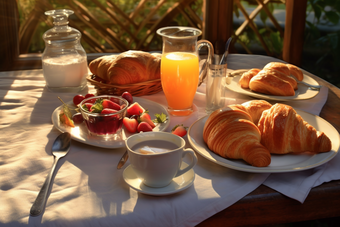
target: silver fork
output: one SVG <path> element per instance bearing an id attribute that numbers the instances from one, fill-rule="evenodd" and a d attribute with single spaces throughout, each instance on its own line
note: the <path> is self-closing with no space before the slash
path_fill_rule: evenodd
<path id="1" fill-rule="evenodd" d="M 296 81 L 298 84 L 302 84 L 308 87 L 309 87 L 309 89 L 318 91 L 320 90 L 322 86 L 320 85 L 313 85 L 306 83 L 307 82 L 297 80 L 297 78 L 292 75 L 292 76 Z"/>

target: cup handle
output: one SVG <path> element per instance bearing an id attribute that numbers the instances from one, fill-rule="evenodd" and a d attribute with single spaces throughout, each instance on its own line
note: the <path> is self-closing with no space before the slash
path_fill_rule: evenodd
<path id="1" fill-rule="evenodd" d="M 204 40 L 199 40 L 197 43 L 197 47 L 198 51 L 203 47 L 207 47 L 208 49 L 208 56 L 206 60 L 202 66 L 199 73 L 199 81 L 198 86 L 200 86 L 203 82 L 207 74 L 208 69 L 209 65 L 210 63 L 211 65 L 214 55 L 214 50 L 213 46 L 210 41 Z M 199 59 L 200 61 L 200 58 Z"/>
<path id="2" fill-rule="evenodd" d="M 192 160 L 190 164 L 185 168 L 181 170 L 182 169 L 179 169 L 175 177 L 177 177 L 183 174 L 188 171 L 192 168 L 197 164 L 197 157 L 195 153 L 192 149 L 188 148 L 189 149 L 184 149 L 183 153 L 182 154 L 182 160 L 185 156 L 185 155 L 189 154 L 192 158 Z"/>

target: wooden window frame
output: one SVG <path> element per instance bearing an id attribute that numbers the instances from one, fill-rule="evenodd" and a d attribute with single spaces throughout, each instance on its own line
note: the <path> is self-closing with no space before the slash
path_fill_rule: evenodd
<path id="1" fill-rule="evenodd" d="M 26 54 L 20 55 L 19 46 L 19 14 L 16 0 L 9 0 L 7 1 L 0 1 L 0 35 L 1 39 L 0 52 L 0 71 L 12 70 L 31 69 L 41 68 L 41 54 Z M 213 43 L 216 54 L 222 54 L 224 50 L 224 44 L 228 38 L 232 35 L 233 8 L 234 0 L 204 0 L 203 37 Z M 286 15 L 283 50 L 282 56 L 284 61 L 300 66 L 304 40 L 304 34 L 306 14 L 307 0 L 286 0 Z M 103 54 L 101 53 L 88 54 L 88 62 Z"/>

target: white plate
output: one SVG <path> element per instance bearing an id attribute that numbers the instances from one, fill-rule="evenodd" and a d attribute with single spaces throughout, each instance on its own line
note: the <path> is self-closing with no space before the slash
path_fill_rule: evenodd
<path id="1" fill-rule="evenodd" d="M 182 175 L 175 178 L 174 178 L 170 184 L 164 187 L 158 188 L 149 187 L 143 184 L 141 179 L 138 178 L 130 164 L 125 170 L 124 168 L 123 177 L 124 179 L 127 184 L 134 189 L 144 194 L 156 196 L 162 196 L 177 193 L 186 189 L 192 185 L 194 181 L 195 177 L 195 174 L 193 169 L 191 169 Z M 181 166 L 181 170 L 182 169 L 189 165 L 188 164 L 183 162 Z"/>
<path id="2" fill-rule="evenodd" d="M 241 77 L 242 76 L 235 76 L 233 77 L 228 77 L 227 80 L 228 82 L 225 87 L 232 91 L 242 94 L 261 99 L 271 100 L 282 101 L 303 100 L 310 99 L 316 96 L 319 92 L 319 91 L 310 89 L 306 86 L 301 84 L 298 84 L 298 88 L 295 92 L 295 96 L 276 96 L 258 93 L 254 92 L 249 89 L 245 89 L 240 87 L 239 81 Z M 305 74 L 304 75 L 303 81 L 309 84 L 314 85 L 319 85 L 317 81 Z"/>
<path id="3" fill-rule="evenodd" d="M 307 154 L 294 154 L 276 155 L 272 154 L 271 159 L 271 164 L 266 167 L 255 167 L 248 164 L 242 160 L 237 160 L 227 159 L 220 156 L 211 151 L 205 143 L 203 139 L 203 128 L 208 116 L 206 116 L 198 120 L 189 128 L 188 135 L 189 142 L 194 149 L 196 151 L 205 158 L 217 164 L 233 169 L 246 172 L 263 173 L 276 173 L 300 171 L 316 167 L 330 161 L 338 153 L 340 145 L 339 144 L 339 134 L 333 126 L 323 119 L 317 116 L 299 110 L 295 110 L 302 118 L 319 131 L 324 132 L 330 139 L 332 143 L 332 150 L 328 152 L 313 155 Z"/>
<path id="4" fill-rule="evenodd" d="M 110 140 L 104 140 L 103 138 L 95 136 L 91 136 L 88 132 L 86 126 L 84 122 L 79 125 L 75 125 L 75 127 L 70 127 L 60 124 L 59 117 L 60 110 L 62 109 L 62 105 L 57 107 L 52 114 L 52 121 L 54 125 L 59 131 L 64 132 L 68 132 L 71 134 L 71 138 L 77 141 L 87 144 L 99 147 L 108 148 L 118 148 L 125 147 L 124 137 L 126 138 L 133 134 L 126 131 L 123 125 L 122 130 L 118 138 Z M 170 122 L 170 118 L 167 109 L 161 105 L 155 102 L 141 98 L 137 97 L 132 97 L 134 98 L 134 102 L 138 102 L 143 108 L 148 110 L 150 115 L 153 120 L 155 113 L 159 114 L 164 113 L 168 119 L 165 123 L 157 124 L 153 131 L 165 131 L 168 126 L 169 126 Z M 71 100 L 70 102 L 66 103 L 71 106 L 75 106 Z"/>

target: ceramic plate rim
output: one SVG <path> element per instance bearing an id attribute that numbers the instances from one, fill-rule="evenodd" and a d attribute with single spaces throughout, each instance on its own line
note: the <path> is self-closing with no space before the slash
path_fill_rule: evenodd
<path id="1" fill-rule="evenodd" d="M 106 141 L 102 139 L 96 138 L 85 138 L 82 136 L 76 136 L 75 133 L 72 133 L 72 130 L 83 130 L 83 134 L 89 136 L 89 135 L 85 127 L 84 123 L 81 125 L 71 129 L 71 127 L 67 127 L 60 125 L 58 116 L 59 112 L 63 105 L 59 105 L 53 112 L 51 117 L 53 125 L 61 132 L 70 132 L 72 139 L 85 144 L 91 145 L 97 147 L 112 149 L 113 148 L 121 148 L 126 146 L 123 139 L 115 141 Z M 156 126 L 156 131 L 165 131 L 170 123 L 170 117 L 168 112 L 166 108 L 160 104 L 150 100 L 138 97 L 133 97 L 135 102 L 137 102 L 143 106 L 143 108 L 150 110 L 152 107 L 159 109 L 160 113 L 164 113 L 167 117 L 168 120 L 160 127 Z M 73 100 L 65 103 L 73 106 Z M 125 131 L 122 127 L 122 133 L 125 137 Z M 131 133 L 126 133 L 127 138 Z"/>
<path id="2" fill-rule="evenodd" d="M 205 144 L 202 136 L 201 140 L 193 137 L 194 132 L 200 130 L 202 127 L 202 132 L 199 132 L 199 134 L 203 134 L 203 130 L 204 124 L 207 119 L 209 115 L 204 116 L 193 123 L 190 127 L 188 131 L 188 140 L 193 149 L 203 157 L 208 160 L 214 163 L 228 168 L 245 172 L 260 173 L 274 173 L 295 172 L 309 169 L 314 168 L 323 164 L 329 161 L 335 157 L 339 151 L 340 146 L 339 142 L 340 136 L 336 129 L 328 122 L 322 118 L 318 116 L 311 114 L 301 110 L 295 109 L 298 114 L 302 116 L 303 119 L 308 118 L 307 122 L 318 130 L 324 132 L 331 139 L 332 143 L 332 150 L 328 152 L 316 154 L 308 157 L 312 162 L 315 158 L 315 163 L 303 166 L 299 166 L 289 165 L 292 167 L 283 168 L 271 167 L 270 165 L 267 167 L 256 167 L 248 165 L 244 161 L 236 160 L 225 159 L 209 150 Z M 290 155 L 281 156 L 277 155 L 272 156 L 272 160 L 285 157 L 286 156 L 289 160 Z M 330 130 L 326 132 L 321 129 L 326 128 Z M 323 158 L 317 161 L 319 157 Z M 203 141 L 204 146 L 201 145 Z"/>
<path id="3" fill-rule="evenodd" d="M 240 80 L 241 76 L 235 76 L 233 77 L 227 77 L 227 80 L 230 79 L 230 84 L 226 83 L 225 87 L 230 90 L 240 94 L 251 96 L 257 98 L 265 99 L 267 100 L 284 101 L 305 100 L 310 99 L 316 96 L 319 92 L 318 90 L 312 90 L 308 89 L 305 85 L 301 84 L 298 84 L 298 92 L 306 92 L 303 94 L 298 93 L 293 96 L 277 96 L 269 95 L 258 93 L 253 92 L 248 89 L 244 89 L 240 87 L 239 82 L 239 78 Z M 313 85 L 319 85 L 319 83 L 314 79 L 305 73 L 304 72 L 304 77 L 303 81 Z M 235 70 L 233 71 L 237 71 L 239 70 Z M 243 69 L 246 70 L 248 69 Z"/>
<path id="4" fill-rule="evenodd" d="M 171 186 L 171 185 L 166 186 L 161 188 L 154 188 L 143 185 L 147 190 L 143 190 L 138 186 L 143 184 L 142 182 L 137 186 L 132 184 L 129 180 L 130 178 L 127 177 L 127 175 L 132 173 L 127 173 L 132 171 L 134 175 L 134 171 L 131 165 L 129 165 L 124 169 L 123 174 L 123 178 L 126 183 L 132 188 L 137 191 L 144 194 L 156 196 L 163 196 L 172 194 L 180 192 L 190 187 L 193 183 L 195 179 L 195 173 L 192 167 L 192 169 L 182 175 L 190 175 L 190 180 L 186 181 L 185 185 L 184 185 L 176 190 L 170 190 Z M 182 162 L 181 169 L 189 165 L 185 162 Z M 183 176 L 179 176 L 173 179 L 174 182 L 175 180 Z"/>

